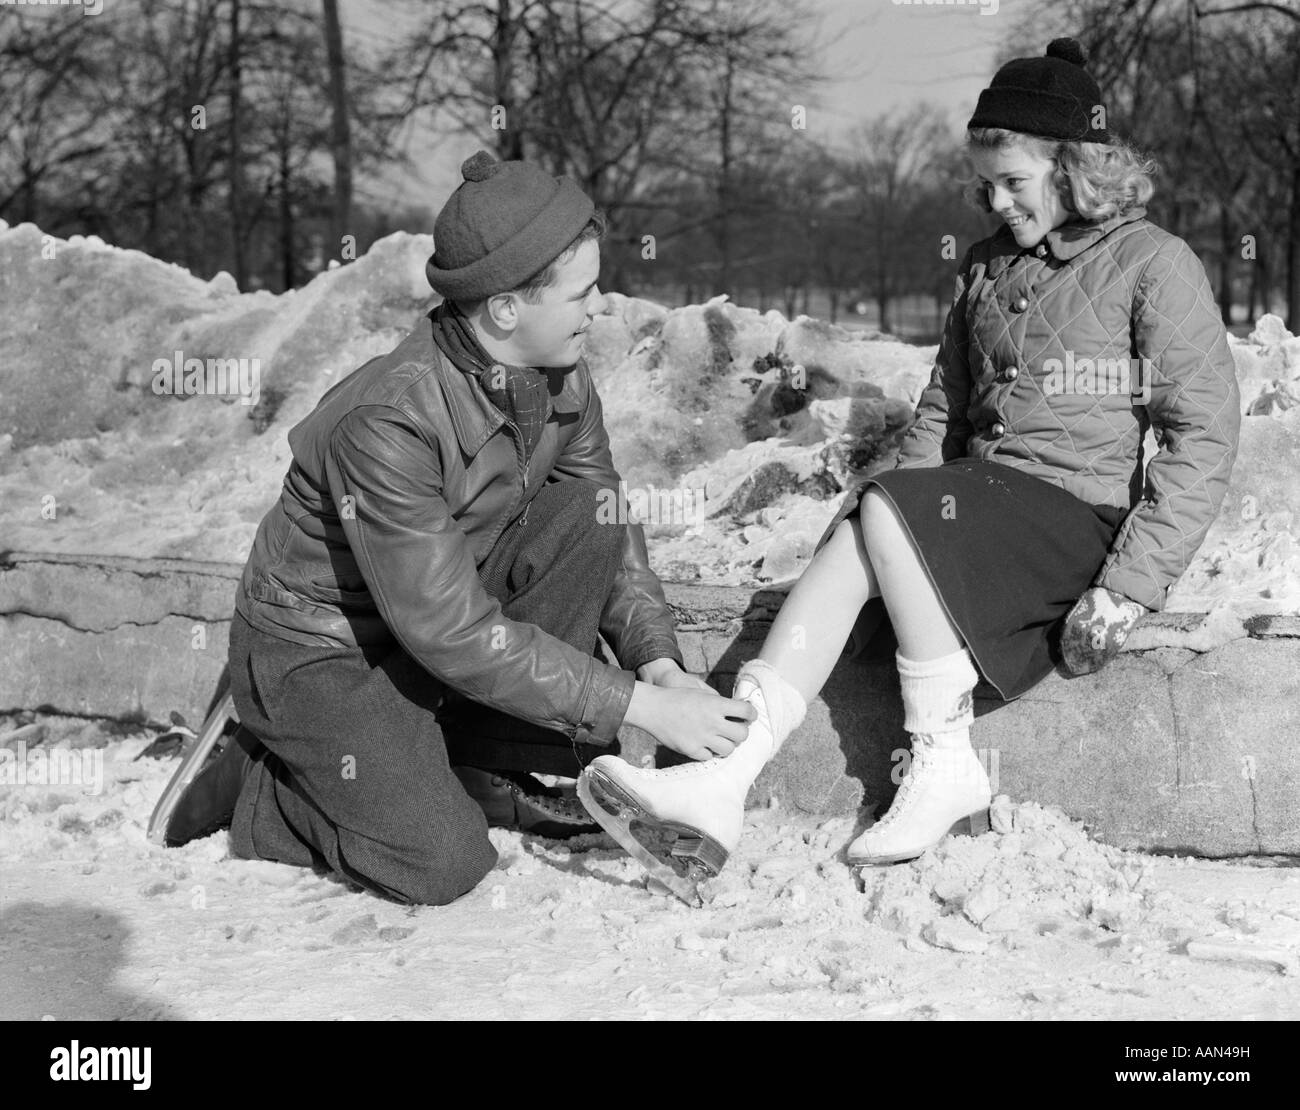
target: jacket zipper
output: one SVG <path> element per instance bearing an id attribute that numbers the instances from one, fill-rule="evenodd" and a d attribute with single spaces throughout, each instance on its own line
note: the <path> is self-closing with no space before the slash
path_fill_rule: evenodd
<path id="1" fill-rule="evenodd" d="M 516 424 L 502 416 L 502 425 L 510 430 L 512 439 L 515 445 L 517 462 L 519 466 L 517 473 L 522 475 L 520 495 L 505 517 L 504 521 L 492 535 L 488 545 L 489 549 L 493 546 L 511 524 L 509 513 L 513 513 L 523 499 L 527 483 L 527 466 L 524 460 L 522 437 Z M 522 517 L 526 517 L 528 505 L 518 523 L 523 523 Z"/>
<path id="2" fill-rule="evenodd" d="M 520 468 L 521 479 L 520 500 L 526 495 L 528 472 L 527 461 L 525 457 L 522 434 L 513 420 L 507 420 L 507 425 L 513 435 L 517 452 L 517 458 Z M 524 526 L 527 514 L 530 503 L 524 509 L 517 522 L 518 526 Z"/>
<path id="3" fill-rule="evenodd" d="M 510 433 L 516 449 L 516 454 L 521 479 L 520 502 L 526 493 L 527 481 L 527 463 L 525 459 L 522 435 L 518 427 L 513 421 L 506 418 L 504 423 Z M 528 509 L 532 503 L 528 503 L 516 523 L 521 526 L 525 523 Z M 503 526 L 493 539 L 493 545 L 509 524 Z"/>

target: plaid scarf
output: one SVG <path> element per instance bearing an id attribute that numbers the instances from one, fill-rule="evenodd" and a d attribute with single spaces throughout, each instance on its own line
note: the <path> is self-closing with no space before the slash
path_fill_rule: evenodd
<path id="1" fill-rule="evenodd" d="M 519 431 L 523 443 L 525 463 L 530 458 L 550 414 L 550 398 L 562 388 L 562 373 L 504 364 L 492 359 L 481 346 L 470 322 L 452 302 L 444 301 L 435 308 L 432 315 L 434 341 L 457 368 L 474 376 L 492 402 Z"/>

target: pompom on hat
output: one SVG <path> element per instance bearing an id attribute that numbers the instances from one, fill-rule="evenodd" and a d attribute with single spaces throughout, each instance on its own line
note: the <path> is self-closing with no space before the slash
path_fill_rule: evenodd
<path id="1" fill-rule="evenodd" d="M 1009 61 L 998 70 L 989 87 L 982 91 L 967 128 L 997 128 L 1064 141 L 1111 142 L 1105 123 L 1106 115 L 1099 87 L 1086 68 L 1087 57 L 1081 45 L 1072 38 L 1059 38 L 1050 42 L 1043 57 L 1021 58 Z M 1099 119 L 1103 126 L 1094 126 Z"/>
<path id="2" fill-rule="evenodd" d="M 570 177 L 553 177 L 538 165 L 523 161 L 498 162 L 488 151 L 479 151 L 461 164 L 463 182 L 448 199 L 434 225 L 435 251 L 426 264 L 426 275 L 432 288 L 447 300 L 471 302 L 518 287 L 555 260 L 578 235 L 594 213 L 594 203 Z"/>

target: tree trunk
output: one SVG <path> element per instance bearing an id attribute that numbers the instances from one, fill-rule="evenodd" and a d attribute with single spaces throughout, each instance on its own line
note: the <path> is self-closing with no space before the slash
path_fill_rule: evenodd
<path id="1" fill-rule="evenodd" d="M 339 257 L 343 238 L 348 232 L 351 224 L 352 176 L 350 130 L 342 33 L 338 9 L 338 0 L 323 0 L 323 6 L 332 114 L 331 139 L 335 181 L 332 234 L 333 242 L 328 257 Z"/>
<path id="2" fill-rule="evenodd" d="M 503 108 L 505 113 L 505 128 L 497 130 L 497 152 L 500 160 L 520 160 L 523 156 L 521 127 L 515 117 L 516 108 L 513 93 L 514 56 L 513 51 L 517 28 L 512 15 L 511 0 L 497 0 L 496 21 L 492 43 L 495 103 Z"/>
<path id="3" fill-rule="evenodd" d="M 1293 167 L 1291 189 L 1287 251 L 1286 282 L 1287 296 L 1286 300 L 1287 326 L 1293 332 L 1300 330 L 1300 160 Z"/>
<path id="4" fill-rule="evenodd" d="M 145 248 L 146 252 L 153 257 L 161 257 L 159 224 L 160 216 L 160 186 L 162 175 L 158 167 L 159 161 L 156 146 L 152 153 L 153 172 L 148 174 L 146 213 Z"/>
<path id="5" fill-rule="evenodd" d="M 1229 328 L 1232 323 L 1232 302 L 1233 298 L 1232 269 L 1234 249 L 1230 211 L 1227 202 L 1220 202 L 1220 241 L 1219 294 L 1222 323 Z"/>
<path id="6" fill-rule="evenodd" d="M 279 190 L 280 245 L 282 276 L 284 292 L 294 288 L 297 280 L 297 274 L 294 244 L 295 232 L 291 188 L 291 138 L 285 134 L 281 138 Z"/>
<path id="7" fill-rule="evenodd" d="M 1261 267 L 1257 257 L 1251 261 L 1247 309 L 1247 323 L 1253 323 L 1257 319 L 1256 310 L 1260 295 L 1260 279 Z"/>
<path id="8" fill-rule="evenodd" d="M 232 256 L 233 276 L 239 289 L 244 291 L 248 277 L 248 269 L 244 218 L 242 153 L 241 88 L 242 77 L 241 58 L 240 0 L 231 0 L 229 65 L 231 85 L 229 102 L 230 128 L 228 178 L 228 210 L 232 243 Z"/>
<path id="9" fill-rule="evenodd" d="M 731 144 L 733 61 L 728 50 L 723 78 L 720 129 L 720 174 L 717 192 L 718 218 L 719 274 L 714 293 L 730 293 L 731 275 L 731 235 L 730 224 L 732 152 Z"/>
<path id="10" fill-rule="evenodd" d="M 31 223 L 39 225 L 36 212 L 36 173 L 29 157 L 23 157 L 22 187 L 19 193 L 20 202 L 17 208 L 19 215 L 17 223 Z"/>
<path id="11" fill-rule="evenodd" d="M 889 295 L 882 287 L 877 293 L 876 298 L 879 318 L 878 327 L 881 332 L 892 333 L 889 318 Z"/>
<path id="12" fill-rule="evenodd" d="M 203 252 L 201 247 L 195 247 L 195 229 L 203 224 L 202 202 L 203 188 L 200 178 L 197 144 L 199 132 L 190 132 L 185 148 L 186 162 L 186 174 L 185 203 L 182 210 L 182 254 L 184 267 L 194 272 L 200 268 L 199 258 Z"/>

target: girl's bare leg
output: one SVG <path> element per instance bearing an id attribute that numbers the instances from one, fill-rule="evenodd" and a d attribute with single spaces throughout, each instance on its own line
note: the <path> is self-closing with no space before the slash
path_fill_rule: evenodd
<path id="1" fill-rule="evenodd" d="M 758 774 L 803 719 L 807 704 L 824 686 L 865 603 L 884 592 L 891 613 L 909 650 L 955 651 L 959 645 L 902 528 L 889 509 L 873 506 L 880 499 L 869 494 L 862 509 L 839 524 L 783 604 L 756 660 L 747 662 L 737 677 L 737 688 L 757 709 L 746 740 L 728 756 L 664 770 L 635 767 L 614 756 L 598 756 L 581 778 L 578 792 L 590 814 L 645 868 L 688 901 L 698 898 L 694 885 L 699 874 L 718 874 L 742 836 L 745 797 Z M 684 829 L 690 834 L 674 846 L 670 863 L 661 856 L 665 830 L 680 838 Z M 878 574 L 874 559 L 878 548 L 891 577 Z M 953 824 L 949 820 L 932 840 Z"/>
<path id="2" fill-rule="evenodd" d="M 887 498 L 873 489 L 861 500 L 860 515 L 871 562 L 899 642 L 897 659 L 904 712 L 904 727 L 912 736 L 911 761 L 907 775 L 885 815 L 848 846 L 847 859 L 854 867 L 883 864 L 916 858 L 953 831 L 985 831 L 992 786 L 970 743 L 969 728 L 974 721 L 972 694 L 979 676 L 930 581 L 903 525 Z"/>
<path id="3" fill-rule="evenodd" d="M 856 514 L 841 522 L 788 595 L 775 619 L 758 657 L 771 664 L 807 703 L 820 691 L 839 658 L 863 604 L 881 593 L 864 541 L 862 526 Z"/>
<path id="4" fill-rule="evenodd" d="M 863 605 L 878 593 L 857 517 L 851 516 L 838 525 L 782 605 L 757 660 L 747 660 L 737 676 L 737 697 L 748 700 L 754 711 L 745 740 L 727 756 L 664 769 L 637 767 L 616 756 L 600 756 L 586 768 L 578 784 L 578 794 L 591 816 L 653 876 L 689 903 L 698 904 L 697 880 L 719 873 L 741 838 L 747 792 L 762 769 L 804 718 L 806 705 L 827 681 Z"/>
<path id="5" fill-rule="evenodd" d="M 890 502 L 872 486 L 862 500 L 859 513 L 872 572 L 885 603 L 899 644 L 899 654 L 917 662 L 937 659 L 959 650 L 964 645 L 957 631 L 949 619 L 903 526 Z"/>

